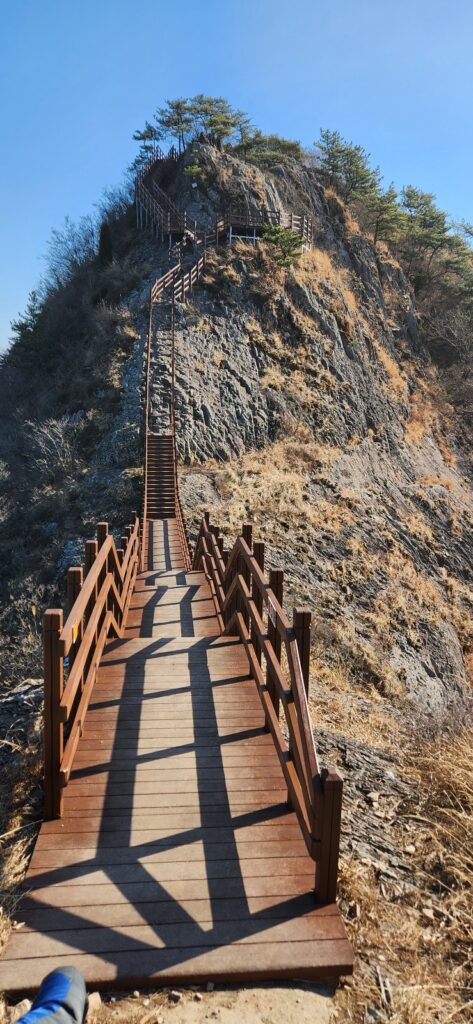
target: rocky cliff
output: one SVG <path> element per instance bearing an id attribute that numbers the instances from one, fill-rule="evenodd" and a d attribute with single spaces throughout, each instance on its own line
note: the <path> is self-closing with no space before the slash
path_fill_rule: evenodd
<path id="1" fill-rule="evenodd" d="M 311 214 L 316 226 L 315 246 L 289 269 L 279 267 L 270 245 L 239 240 L 211 255 L 202 285 L 177 312 L 177 423 L 179 451 L 183 462 L 182 495 L 189 514 L 209 506 L 216 522 L 232 535 L 244 519 L 252 519 L 258 533 L 271 539 L 271 560 L 284 566 L 292 596 L 311 605 L 316 615 L 316 648 L 323 667 L 342 657 L 346 674 L 359 684 L 415 705 L 417 716 L 455 716 L 464 705 L 473 632 L 471 576 L 472 500 L 469 453 L 457 447 L 455 413 L 443 392 L 441 376 L 424 345 L 409 283 L 385 247 L 370 244 L 335 195 L 323 189 L 313 169 L 294 164 L 265 173 L 201 144 L 187 158 L 201 165 L 194 189 L 183 171 L 171 186 L 175 200 L 201 220 L 211 220 L 222 205 L 231 204 L 251 210 L 263 200 L 270 208 Z M 169 311 L 164 307 L 156 319 L 156 344 L 168 329 Z M 154 401 L 158 407 L 166 386 L 165 376 L 155 376 Z"/>

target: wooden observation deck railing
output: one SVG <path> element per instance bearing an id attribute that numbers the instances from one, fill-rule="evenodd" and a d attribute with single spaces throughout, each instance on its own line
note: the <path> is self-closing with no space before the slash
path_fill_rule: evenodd
<path id="1" fill-rule="evenodd" d="M 334 901 L 336 896 L 343 781 L 336 769 L 320 771 L 311 727 L 307 701 L 309 681 L 311 614 L 307 609 L 296 609 L 292 626 L 282 608 L 283 576 L 282 570 L 272 569 L 267 580 L 264 573 L 264 543 L 252 543 L 252 525 L 246 525 L 230 551 L 225 550 L 219 528 L 211 526 L 208 512 L 202 520 L 196 546 L 193 567 L 206 572 L 222 633 L 239 636 L 245 647 L 251 673 L 255 680 L 264 710 L 267 727 L 271 733 L 288 789 L 288 799 L 296 814 L 308 852 L 316 864 L 315 894 L 321 903 Z"/>
<path id="2" fill-rule="evenodd" d="M 255 231 L 266 224 L 280 226 L 301 236 L 302 247 L 310 247 L 314 239 L 314 230 L 312 220 L 304 214 L 288 213 L 278 210 L 273 210 L 262 203 L 258 210 L 252 210 L 230 207 L 220 214 L 214 225 L 205 228 L 185 211 L 181 211 L 153 177 L 151 181 L 152 191 L 148 186 L 147 180 L 154 170 L 163 169 L 170 163 L 177 164 L 178 154 L 173 146 L 167 155 L 157 146 L 153 154 L 140 169 L 136 177 L 135 192 L 137 219 L 137 227 L 142 228 L 151 225 L 157 233 L 170 235 L 169 250 L 180 258 L 186 241 L 189 237 L 199 247 L 204 250 L 211 245 L 218 245 L 221 238 L 225 238 L 227 230 L 231 233 L 232 227 L 244 227 Z M 183 234 L 183 241 L 171 245 L 172 234 Z"/>
<path id="3" fill-rule="evenodd" d="M 74 758 L 95 682 L 99 661 L 109 636 L 121 638 L 139 563 L 139 520 L 133 512 L 133 521 L 121 538 L 121 547 L 117 548 L 105 522 L 97 525 L 97 539 L 85 542 L 85 567 L 70 567 L 67 576 L 67 613 L 65 621 L 62 609 L 47 609 L 44 618 L 44 707 L 45 819 L 61 817 L 64 787 L 68 784 Z"/>

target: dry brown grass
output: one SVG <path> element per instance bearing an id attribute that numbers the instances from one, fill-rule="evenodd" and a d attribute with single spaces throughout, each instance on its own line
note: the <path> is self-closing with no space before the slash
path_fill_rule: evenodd
<path id="1" fill-rule="evenodd" d="M 430 486 L 440 487 L 451 493 L 455 492 L 455 482 L 452 477 L 449 477 L 437 475 L 424 475 L 419 478 L 419 484 Z"/>
<path id="2" fill-rule="evenodd" d="M 212 356 L 212 361 L 214 365 L 218 368 L 220 367 L 225 357 L 223 353 L 219 350 L 215 349 Z"/>
<path id="3" fill-rule="evenodd" d="M 42 773 L 42 739 L 41 720 L 32 720 L 27 746 L 17 744 L 14 740 L 1 740 L 2 756 L 6 747 L 11 751 L 11 758 L 5 759 L 0 774 L 0 951 L 6 941 L 15 918 L 15 911 L 19 900 L 18 888 L 23 879 L 40 819 L 41 810 L 38 806 L 38 790 Z"/>
<path id="4" fill-rule="evenodd" d="M 310 472 L 326 463 L 328 456 L 328 446 L 319 446 L 313 443 L 302 443 L 289 440 L 276 442 L 262 451 L 251 451 L 244 454 L 240 459 L 216 470 L 215 481 L 220 496 L 227 505 L 223 518 L 220 504 L 218 517 L 225 520 L 227 532 L 232 533 L 241 527 L 241 523 L 250 517 L 257 523 L 262 523 L 266 529 L 272 526 L 279 531 L 286 529 L 288 524 L 297 525 L 321 526 L 336 533 L 353 521 L 353 515 L 347 504 L 320 500 L 311 503 L 307 491 Z"/>
<path id="5" fill-rule="evenodd" d="M 394 392 L 398 400 L 405 401 L 407 397 L 407 381 L 398 364 L 379 340 L 374 337 L 373 344 L 382 365 L 387 375 L 390 393 Z"/>
<path id="6" fill-rule="evenodd" d="M 283 392 L 301 407 L 308 409 L 315 407 L 320 401 L 319 386 L 312 387 L 307 383 L 307 378 L 302 369 L 294 369 L 274 364 L 264 371 L 260 379 L 262 388 L 271 388 Z"/>
<path id="7" fill-rule="evenodd" d="M 260 381 L 262 388 L 272 388 L 276 390 L 283 390 L 285 385 L 285 376 L 279 366 L 275 365 L 266 369 L 263 374 Z"/>
<path id="8" fill-rule="evenodd" d="M 355 660 L 347 656 L 347 651 L 342 645 L 340 635 L 343 631 L 343 622 L 334 627 L 330 643 L 317 637 L 317 623 L 315 627 L 315 642 L 312 646 L 310 666 L 311 687 L 309 701 L 312 720 L 318 729 L 334 730 L 344 736 L 369 744 L 372 748 L 393 749 L 395 745 L 392 733 L 392 723 L 388 706 L 373 683 L 361 683 Z M 327 627 L 322 627 L 324 634 Z"/>
<path id="9" fill-rule="evenodd" d="M 353 523 L 352 502 L 335 496 L 333 501 L 322 499 L 311 501 L 308 488 L 312 475 L 338 458 L 341 452 L 335 446 L 319 445 L 307 439 L 309 432 L 302 429 L 284 440 L 278 441 L 260 450 L 250 450 L 234 461 L 223 465 L 219 463 L 210 464 L 219 498 L 214 507 L 209 507 L 212 517 L 227 536 L 234 536 L 244 522 L 250 519 L 257 525 L 263 538 L 267 533 L 279 538 L 286 533 L 289 526 L 304 529 L 321 527 L 336 534 Z M 287 416 L 284 429 L 291 430 L 292 418 Z M 196 516 L 203 510 L 194 509 Z"/>
<path id="10" fill-rule="evenodd" d="M 360 310 L 358 301 L 352 289 L 353 282 L 351 273 L 345 268 L 338 266 L 329 251 L 314 246 L 305 255 L 304 260 L 294 269 L 294 275 L 297 282 L 306 284 L 325 295 L 328 294 L 332 311 L 345 314 L 348 324 L 353 325 L 353 319 L 360 318 Z"/>
<path id="11" fill-rule="evenodd" d="M 458 735 L 446 737 L 434 744 L 421 744 L 406 754 L 407 773 L 414 788 L 413 806 L 407 807 L 399 823 L 399 849 L 408 848 L 406 854 L 412 865 L 413 885 L 404 890 L 386 882 L 380 883 L 373 867 L 353 859 L 341 865 L 341 895 L 351 938 L 358 950 L 359 960 L 353 981 L 337 994 L 338 1019 L 366 1024 L 370 1007 L 381 1014 L 380 1020 L 398 1024 L 444 1024 L 455 1021 L 462 1024 L 472 1019 L 473 997 L 473 921 L 471 910 L 473 879 L 473 811 L 472 730 L 466 730 Z"/>
<path id="12" fill-rule="evenodd" d="M 405 439 L 410 443 L 414 445 L 419 445 L 425 436 L 433 431 L 434 427 L 438 421 L 438 415 L 433 406 L 431 398 L 427 395 L 421 389 L 417 389 L 410 397 L 409 414 L 405 430 Z"/>

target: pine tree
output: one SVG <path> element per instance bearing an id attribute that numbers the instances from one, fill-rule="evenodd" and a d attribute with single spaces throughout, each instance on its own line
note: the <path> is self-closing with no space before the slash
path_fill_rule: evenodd
<path id="1" fill-rule="evenodd" d="M 320 139 L 314 145 L 318 153 L 319 167 L 323 174 L 327 176 L 329 185 L 332 186 L 338 182 L 342 177 L 343 169 L 343 158 L 346 145 L 341 135 L 338 131 L 332 131 L 328 129 L 320 129 Z"/>
<path id="2" fill-rule="evenodd" d="M 402 229 L 403 221 L 403 215 L 398 203 L 398 195 L 393 183 L 385 190 L 373 190 L 365 199 L 364 207 L 365 207 L 367 225 L 372 232 L 374 243 L 381 240 L 391 243 L 395 242 L 398 238 Z"/>
<path id="3" fill-rule="evenodd" d="M 180 98 L 173 100 L 166 100 L 164 107 L 157 110 L 155 116 L 157 137 L 162 139 L 168 136 L 177 140 L 179 154 L 182 153 L 186 145 L 186 141 L 192 130 L 194 125 L 194 118 L 191 103 L 188 99 Z"/>
<path id="4" fill-rule="evenodd" d="M 343 156 L 342 169 L 343 186 L 342 191 L 343 197 L 346 201 L 357 200 L 377 194 L 380 190 L 381 176 L 379 168 L 371 168 L 369 164 L 369 155 L 361 145 L 346 144 Z"/>
<path id="5" fill-rule="evenodd" d="M 238 143 L 235 148 L 245 159 L 263 169 L 271 167 L 279 163 L 285 164 L 289 159 L 302 160 L 304 155 L 302 147 L 298 141 L 285 139 L 277 135 L 265 135 L 257 128 L 247 139 L 244 144 Z"/>
<path id="6" fill-rule="evenodd" d="M 279 226 L 266 224 L 263 228 L 262 235 L 264 241 L 275 247 L 279 253 L 276 261 L 278 266 L 287 267 L 300 257 L 302 249 L 301 237 L 296 233 Z"/>
<path id="7" fill-rule="evenodd" d="M 451 236 L 446 214 L 435 205 L 435 196 L 410 185 L 403 188 L 401 195 L 401 208 L 404 213 L 404 229 L 400 239 L 399 248 L 407 274 L 411 278 L 414 288 L 417 293 L 426 287 L 429 281 L 432 262 L 442 251 L 448 251 L 451 245 Z"/>
<path id="8" fill-rule="evenodd" d="M 144 157 L 151 155 L 154 151 L 155 145 L 159 137 L 159 133 L 157 127 L 146 121 L 144 129 L 135 131 L 133 135 L 133 140 L 138 141 L 142 144 L 140 150 Z"/>
<path id="9" fill-rule="evenodd" d="M 14 340 L 31 340 L 38 325 L 40 316 L 42 309 L 42 304 L 37 290 L 32 290 L 29 294 L 24 314 L 19 315 L 17 319 L 11 322 L 11 327 Z"/>
<path id="10" fill-rule="evenodd" d="M 190 105 L 196 132 L 201 132 L 209 142 L 221 148 L 224 141 L 230 139 L 241 117 L 241 113 L 237 114 L 223 97 L 211 97 L 199 94 L 191 100 Z"/>
<path id="11" fill-rule="evenodd" d="M 318 154 L 319 168 L 328 180 L 328 184 L 336 188 L 345 201 L 351 201 L 367 196 L 376 194 L 380 189 L 381 176 L 379 168 L 371 168 L 369 155 L 361 145 L 355 145 L 343 139 L 338 131 L 333 132 L 328 129 L 322 129 L 320 133 L 320 140 L 315 144 Z"/>

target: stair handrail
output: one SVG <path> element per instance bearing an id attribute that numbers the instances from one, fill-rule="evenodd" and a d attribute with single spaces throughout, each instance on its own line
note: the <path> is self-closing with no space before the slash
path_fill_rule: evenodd
<path id="1" fill-rule="evenodd" d="M 175 306 L 175 297 L 173 293 L 171 307 L 171 392 L 170 415 L 170 423 L 173 447 L 173 474 L 176 518 L 186 569 L 189 570 L 191 566 L 190 544 L 180 497 L 177 464 L 176 411 L 176 378 L 175 374 L 176 362 L 175 317 L 176 313 Z"/>
<path id="2" fill-rule="evenodd" d="M 117 547 L 106 522 L 97 523 L 96 539 L 85 542 L 85 565 L 70 567 L 67 576 L 67 611 L 65 620 L 62 608 L 46 609 L 43 622 L 44 677 L 44 811 L 46 820 L 62 817 L 64 788 L 68 785 L 73 762 L 96 680 L 99 662 L 109 637 L 122 638 L 139 563 L 140 546 L 139 517 L 132 512 L 133 520 L 121 538 L 121 547 Z"/>
<path id="3" fill-rule="evenodd" d="M 229 552 L 225 550 L 219 528 L 212 525 L 207 512 L 201 522 L 192 568 L 203 570 L 208 580 L 221 630 L 225 635 L 238 635 L 245 647 L 251 674 L 255 680 L 265 715 L 266 725 L 271 733 L 288 789 L 288 798 L 296 814 L 307 849 L 316 864 L 315 893 L 321 903 L 334 902 L 336 895 L 343 781 L 336 769 L 320 770 L 310 720 L 308 707 L 311 616 L 307 609 L 295 609 L 293 624 L 289 622 L 282 606 L 283 573 L 279 570 L 271 570 L 268 580 L 264 572 L 264 543 L 253 544 L 251 524 L 246 524 Z M 283 709 L 289 742 L 285 736 L 280 724 L 280 705 Z"/>

